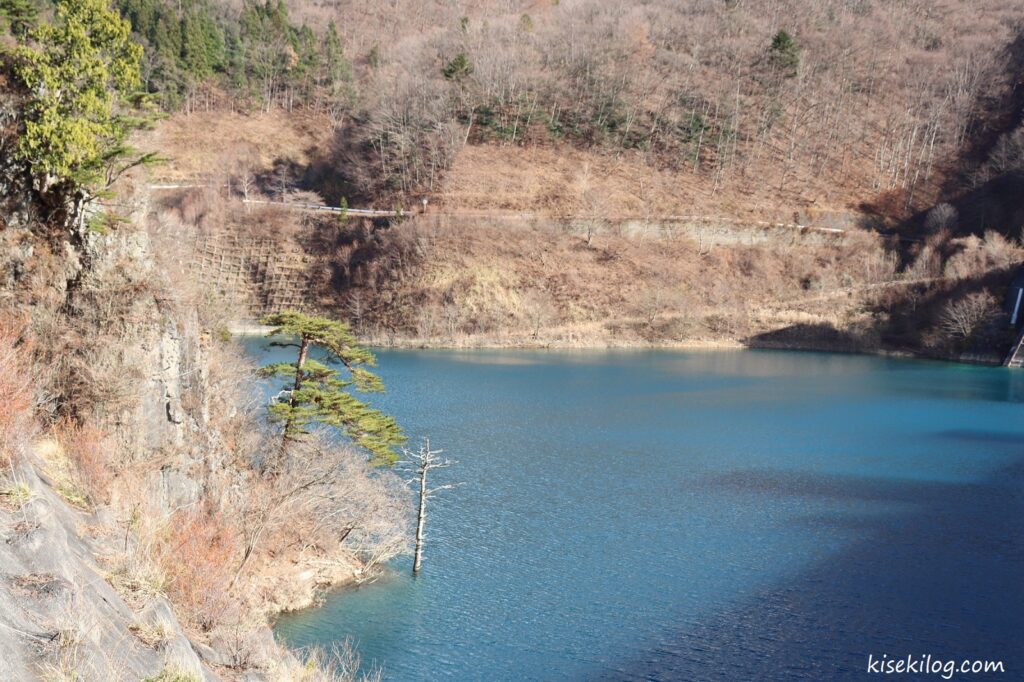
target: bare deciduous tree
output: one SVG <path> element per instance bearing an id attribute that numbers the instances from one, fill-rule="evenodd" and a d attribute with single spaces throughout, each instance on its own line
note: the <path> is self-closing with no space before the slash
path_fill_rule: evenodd
<path id="1" fill-rule="evenodd" d="M 924 222 L 926 230 L 930 233 L 937 233 L 944 230 L 955 231 L 958 220 L 958 210 L 950 204 L 946 203 L 940 203 L 929 210 Z"/>
<path id="2" fill-rule="evenodd" d="M 993 296 L 985 290 L 968 294 L 947 304 L 940 315 L 939 322 L 939 329 L 948 339 L 959 342 L 966 342 L 978 333 L 998 315 L 999 309 Z"/>
<path id="3" fill-rule="evenodd" d="M 530 326 L 532 338 L 536 340 L 544 328 L 550 325 L 557 319 L 558 311 L 551 297 L 547 292 L 537 289 L 531 289 L 522 296 L 523 313 Z"/>
<path id="4" fill-rule="evenodd" d="M 374 473 L 363 457 L 345 447 L 330 446 L 324 435 L 319 434 L 288 449 L 285 460 L 279 463 L 280 470 L 272 477 L 254 476 L 244 491 L 239 490 L 235 506 L 241 510 L 239 521 L 243 538 L 243 555 L 232 582 L 236 582 L 262 542 L 272 535 L 276 543 L 284 543 L 323 553 L 328 560 L 339 558 L 337 552 L 355 555 L 367 570 L 405 551 L 407 533 L 403 502 L 396 477 L 392 474 Z"/>
<path id="5" fill-rule="evenodd" d="M 349 313 L 349 318 L 356 330 L 361 330 L 364 317 L 366 313 L 366 304 L 367 306 L 366 295 L 362 289 L 354 288 L 349 293 L 347 297 L 346 307 Z"/>
<path id="6" fill-rule="evenodd" d="M 636 311 L 640 314 L 649 330 L 653 331 L 659 316 L 674 311 L 680 307 L 683 301 L 683 293 L 661 286 L 654 286 L 644 291 L 636 300 Z"/>
<path id="7" fill-rule="evenodd" d="M 458 330 L 461 317 L 461 311 L 459 305 L 453 300 L 449 300 L 444 305 L 443 310 L 443 314 L 446 332 L 449 338 L 454 338 Z"/>
<path id="8" fill-rule="evenodd" d="M 452 466 L 458 463 L 453 460 L 437 458 L 443 450 L 431 450 L 428 437 L 417 452 L 404 450 L 407 461 L 401 463 L 413 468 L 414 476 L 410 481 L 418 489 L 418 508 L 415 537 L 413 573 L 417 573 L 421 570 L 422 560 L 422 552 L 425 540 L 426 503 L 428 499 L 438 492 L 456 487 L 461 484 L 448 484 L 432 488 L 428 488 L 428 476 L 431 471 Z"/>

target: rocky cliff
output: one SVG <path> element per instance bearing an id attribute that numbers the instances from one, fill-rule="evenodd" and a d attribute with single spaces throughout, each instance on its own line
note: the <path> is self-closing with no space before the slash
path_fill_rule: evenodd
<path id="1" fill-rule="evenodd" d="M 245 596 L 252 609 L 233 612 L 234 637 L 199 621 L 193 600 L 214 596 L 188 593 L 189 573 L 169 565 L 197 561 L 197 572 L 237 560 L 229 531 L 203 536 L 204 521 L 231 510 L 230 490 L 242 487 L 244 478 L 211 414 L 240 411 L 211 376 L 210 337 L 202 334 L 197 309 L 168 282 L 141 221 L 146 203 L 138 200 L 116 229 L 98 229 L 88 214 L 73 230 L 47 224 L 16 164 L 6 163 L 0 171 L 0 329 L 12 338 L 12 352 L 25 351 L 33 361 L 24 374 L 34 402 L 28 422 L 3 445 L 0 466 L 0 680 L 111 680 L 290 679 L 289 671 L 303 666 L 274 640 L 259 607 L 268 599 Z M 291 592 L 272 609 L 310 602 L 320 585 L 343 579 L 336 565 L 331 576 L 309 570 L 297 581 L 285 570 L 272 578 Z M 243 593 L 260 585 L 259 575 L 238 584 Z M 226 592 L 223 580 L 201 586 L 203 590 Z M 0 357 L 0 371 L 11 369 Z"/>
<path id="2" fill-rule="evenodd" d="M 15 458 L 4 476 L 6 489 L 0 516 L 0 675 L 4 679 L 144 679 L 172 671 L 217 678 L 201 660 L 166 598 L 159 595 L 135 605 L 113 587 L 105 558 L 133 541 L 109 507 L 79 509 L 61 490 L 63 477 L 61 444 L 41 435 L 31 439 L 22 458 Z M 141 459 L 151 459 L 170 447 L 199 442 L 204 423 L 202 354 L 194 320 L 163 307 L 155 294 L 115 298 L 112 291 L 156 278 L 144 233 L 126 231 L 108 235 L 83 232 L 48 242 L 35 232 L 28 201 L 18 210 L 7 210 L 0 238 L 5 256 L 3 298 L 29 310 L 40 330 L 50 334 L 41 345 L 51 345 L 50 389 L 65 389 L 67 394 L 43 396 L 44 408 L 55 410 L 88 409 L 63 402 L 82 395 L 86 385 L 102 376 L 131 377 L 134 393 L 113 404 L 99 399 L 94 407 L 111 426 L 120 447 Z M 167 509 L 195 503 L 200 482 L 197 462 L 178 458 L 145 473 L 145 494 Z M 62 356 L 71 338 L 103 329 L 104 335 L 119 339 L 111 345 L 88 344 L 80 348 L 80 357 Z M 107 308 L 90 307 L 103 300 Z M 183 399 L 196 407 L 186 411 Z"/>
<path id="3" fill-rule="evenodd" d="M 171 266 L 183 259 L 175 239 L 155 242 L 147 196 L 128 182 L 114 198 L 95 203 L 71 229 L 48 221 L 15 165 L 0 174 L 0 391 L 6 376 L 27 397 L 18 414 L 0 410 L 0 679 L 149 680 L 244 679 L 330 681 L 351 678 L 303 663 L 275 641 L 267 624 L 275 612 L 312 605 L 322 588 L 355 580 L 406 547 L 407 499 L 395 476 L 372 470 L 363 454 L 314 440 L 291 455 L 286 467 L 270 476 L 260 470 L 261 453 L 279 438 L 264 428 L 250 368 L 233 342 L 214 332 L 210 320 L 218 303 Z M 116 204 L 121 209 L 114 225 L 106 213 Z"/>

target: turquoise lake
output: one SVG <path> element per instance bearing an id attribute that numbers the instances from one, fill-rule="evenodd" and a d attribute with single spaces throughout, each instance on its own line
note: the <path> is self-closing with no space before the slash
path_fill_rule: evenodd
<path id="1" fill-rule="evenodd" d="M 437 474 L 437 482 L 464 482 L 431 502 L 423 572 L 414 579 L 405 558 L 377 582 L 329 594 L 323 607 L 281 617 L 276 633 L 293 646 L 326 645 L 351 637 L 367 665 L 382 666 L 387 680 L 810 680 L 865 679 L 868 657 L 1003 660 L 1007 673 L 996 678 L 1024 680 L 1024 371 L 859 356 L 758 351 L 706 352 L 381 351 L 377 359 L 390 392 L 373 402 L 397 417 L 412 437 L 427 436 L 460 464 Z M 248 352 L 260 361 L 285 355 L 251 339 Z"/>

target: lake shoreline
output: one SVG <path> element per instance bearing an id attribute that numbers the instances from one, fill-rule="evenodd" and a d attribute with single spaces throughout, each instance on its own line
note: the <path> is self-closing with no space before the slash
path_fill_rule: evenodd
<path id="1" fill-rule="evenodd" d="M 891 358 L 928 360 L 969 365 L 1002 366 L 1002 358 L 994 355 L 988 356 L 973 354 L 927 354 L 905 349 L 879 348 L 858 348 L 845 344 L 830 345 L 818 342 L 783 341 L 748 343 L 735 339 L 690 339 L 675 341 L 652 341 L 584 338 L 578 339 L 501 339 L 490 337 L 464 337 L 456 339 L 387 336 L 389 337 L 369 336 L 362 341 L 370 347 L 400 350 L 521 350 L 644 351 L 657 350 L 702 351 L 774 350 L 849 354 Z M 263 336 L 272 331 L 273 327 L 249 321 L 239 321 L 229 324 L 228 329 L 232 336 L 242 337 Z"/>

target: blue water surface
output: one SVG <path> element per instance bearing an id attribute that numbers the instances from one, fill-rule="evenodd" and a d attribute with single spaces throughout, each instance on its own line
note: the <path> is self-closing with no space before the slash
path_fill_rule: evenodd
<path id="1" fill-rule="evenodd" d="M 437 477 L 465 485 L 432 501 L 423 573 L 413 579 L 407 558 L 377 582 L 330 594 L 321 608 L 283 616 L 276 633 L 294 646 L 327 645 L 352 637 L 368 666 L 382 666 L 388 680 L 826 680 L 866 678 L 867 656 L 1002 659 L 1007 670 L 999 679 L 1024 679 L 1024 487 L 1024 375 L 1009 370 L 858 356 L 757 351 L 709 352 L 381 351 L 377 357 L 390 392 L 374 400 L 416 436 L 426 436 L 460 463 Z M 261 361 L 284 352 L 250 340 L 249 352 Z"/>

